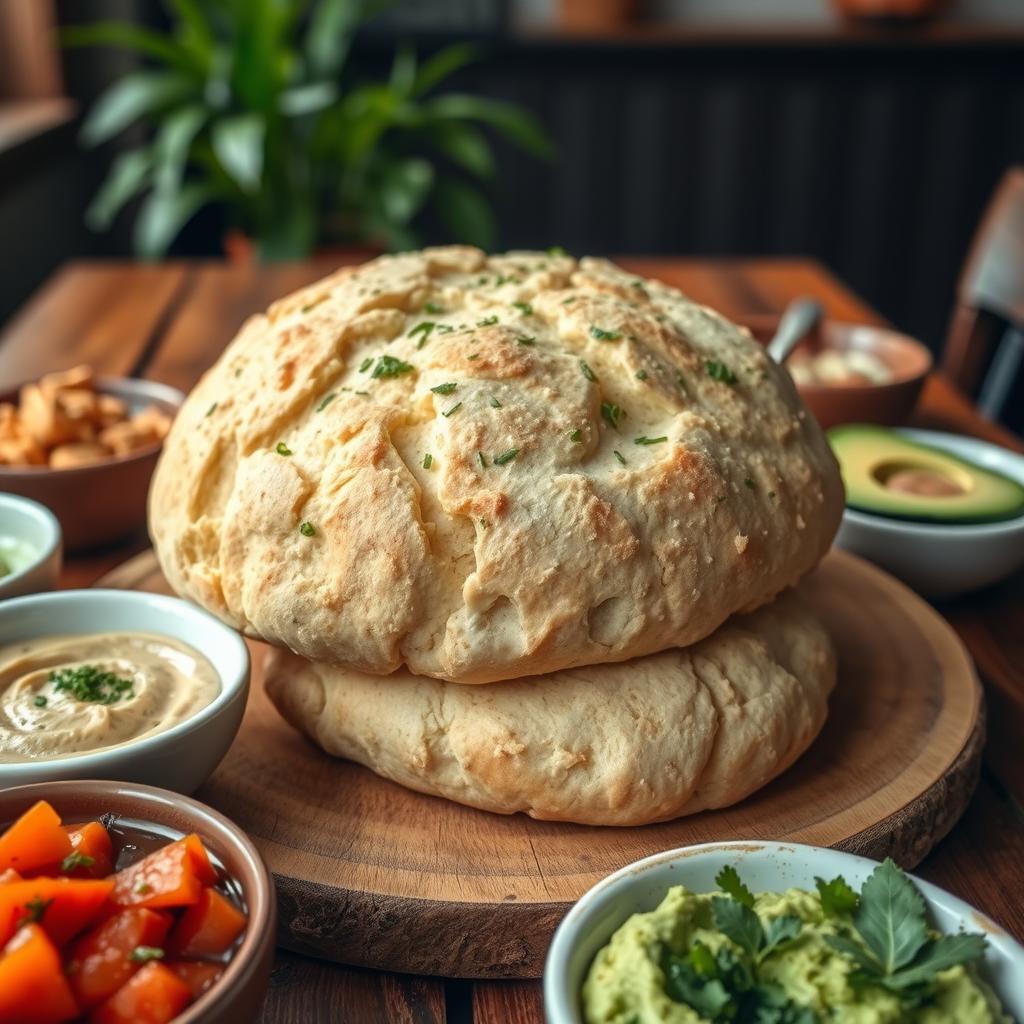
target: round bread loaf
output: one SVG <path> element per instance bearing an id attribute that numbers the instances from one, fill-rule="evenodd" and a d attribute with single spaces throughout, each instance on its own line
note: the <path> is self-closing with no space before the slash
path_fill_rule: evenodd
<path id="1" fill-rule="evenodd" d="M 499 813 L 525 812 L 535 818 L 607 825 L 638 825 L 734 803 L 767 783 L 803 753 L 822 726 L 835 676 L 835 657 L 825 630 L 792 591 L 748 616 L 735 617 L 699 644 L 613 665 L 598 665 L 481 687 L 420 678 L 402 668 L 389 679 L 308 661 L 286 652 L 271 653 L 265 684 L 270 697 L 286 719 L 329 753 L 354 760 L 409 788 Z"/>
<path id="2" fill-rule="evenodd" d="M 628 658 L 696 642 L 735 612 L 755 608 L 801 578 L 827 550 L 842 514 L 842 485 L 832 452 L 784 370 L 774 365 L 747 332 L 663 284 L 630 276 L 606 261 L 526 252 L 489 257 L 474 248 L 452 247 L 388 257 L 335 273 L 251 318 L 187 399 L 167 440 L 150 495 L 150 529 L 170 585 L 244 631 L 314 659 L 386 674 L 404 663 L 416 673 L 476 684 Z"/>

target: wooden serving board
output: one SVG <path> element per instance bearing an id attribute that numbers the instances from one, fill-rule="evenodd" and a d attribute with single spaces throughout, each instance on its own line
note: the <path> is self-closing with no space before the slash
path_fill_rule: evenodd
<path id="1" fill-rule="evenodd" d="M 260 676 L 262 645 L 254 643 L 254 686 L 240 734 L 220 768 L 197 795 L 245 827 L 275 874 L 280 898 L 280 944 L 293 950 L 347 963 L 450 977 L 539 977 L 552 932 L 573 901 L 598 880 L 631 861 L 672 847 L 723 839 L 777 839 L 827 845 L 875 857 L 891 856 L 908 868 L 920 861 L 963 812 L 977 779 L 984 733 L 982 694 L 969 657 L 950 627 L 923 601 L 891 577 L 848 554 L 834 550 L 809 581 L 812 601 L 830 629 L 838 648 L 840 671 L 827 725 L 809 751 L 781 777 L 735 807 L 640 828 L 595 828 L 490 814 L 405 790 L 352 763 L 330 758 L 285 725 L 263 694 Z M 103 586 L 168 592 L 154 556 L 147 551 L 102 579 Z"/>

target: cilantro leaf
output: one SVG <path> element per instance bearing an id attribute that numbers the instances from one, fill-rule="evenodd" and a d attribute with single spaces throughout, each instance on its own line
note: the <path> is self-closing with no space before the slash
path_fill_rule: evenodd
<path id="1" fill-rule="evenodd" d="M 694 1010 L 703 1018 L 714 1021 L 725 1018 L 719 1016 L 725 1010 L 732 1007 L 732 998 L 721 981 L 716 978 L 703 978 L 689 962 L 678 957 L 666 949 L 662 953 L 660 965 L 665 978 L 665 993 L 674 1002 L 685 1004 Z"/>
<path id="2" fill-rule="evenodd" d="M 782 915 L 768 921 L 764 929 L 764 946 L 760 953 L 762 957 L 780 946 L 797 938 L 802 926 L 801 918 L 791 915 Z"/>
<path id="3" fill-rule="evenodd" d="M 948 935 L 928 942 L 912 964 L 885 979 L 885 986 L 897 991 L 932 982 L 937 974 L 952 967 L 980 958 L 984 953 L 987 943 L 981 934 L 961 933 L 956 935 Z"/>
<path id="4" fill-rule="evenodd" d="M 750 908 L 754 907 L 754 895 L 741 880 L 735 868 L 727 864 L 716 877 L 715 881 L 719 888 L 735 900 Z"/>
<path id="5" fill-rule="evenodd" d="M 928 940 L 924 902 L 914 885 L 891 859 L 887 859 L 873 871 L 862 887 L 860 903 L 854 918 L 856 928 L 870 951 L 874 954 L 884 974 L 890 974 L 911 962 Z"/>
<path id="6" fill-rule="evenodd" d="M 716 928 L 722 932 L 737 946 L 754 959 L 765 943 L 765 934 L 761 923 L 756 913 L 745 904 L 731 898 L 716 896 L 711 901 L 713 918 Z"/>
<path id="7" fill-rule="evenodd" d="M 815 884 L 820 897 L 824 916 L 832 918 L 846 916 L 852 914 L 857 908 L 860 898 L 841 875 L 827 882 L 822 877 L 815 877 Z"/>
<path id="8" fill-rule="evenodd" d="M 863 970 L 870 973 L 876 973 L 880 970 L 877 962 L 860 946 L 850 939 L 839 935 L 827 935 L 824 940 L 834 950 L 849 957 Z"/>

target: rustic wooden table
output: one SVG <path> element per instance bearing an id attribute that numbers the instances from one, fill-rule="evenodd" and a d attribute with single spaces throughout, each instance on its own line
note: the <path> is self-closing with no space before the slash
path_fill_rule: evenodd
<path id="1" fill-rule="evenodd" d="M 265 308 L 272 300 L 325 274 L 333 266 L 313 263 L 256 268 L 182 262 L 152 267 L 117 263 L 74 263 L 61 270 L 27 305 L 0 336 L 0 387 L 86 361 L 105 374 L 150 377 L 187 390 L 213 361 L 247 315 Z M 1024 574 L 999 586 L 940 607 L 972 652 L 985 683 L 989 704 L 989 738 L 981 783 L 964 818 L 918 869 L 921 874 L 983 909 L 1021 940 L 1024 934 L 1024 762 L 1019 755 L 1024 716 Z M 266 1024 L 331 1022 L 341 1024 L 540 1024 L 543 1018 L 540 982 L 478 982 L 402 976 L 326 964 L 281 952 L 261 1020 Z M 736 319 L 778 313 L 797 294 L 817 295 L 831 316 L 871 323 L 881 318 L 821 267 L 806 260 L 700 261 L 632 258 L 621 261 L 638 274 L 662 278 Z M 1021 442 L 983 420 L 940 374 L 928 380 L 915 423 L 974 434 L 1021 450 Z M 67 560 L 62 582 L 67 587 L 85 586 L 147 545 L 141 535 L 113 549 Z"/>

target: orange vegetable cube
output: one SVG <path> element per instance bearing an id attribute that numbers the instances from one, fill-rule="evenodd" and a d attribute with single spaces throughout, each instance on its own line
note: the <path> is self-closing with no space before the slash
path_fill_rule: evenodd
<path id="1" fill-rule="evenodd" d="M 141 947 L 161 948 L 172 921 L 168 914 L 143 908 L 133 908 L 121 912 L 99 924 L 76 941 L 71 951 L 67 971 L 73 992 L 83 1009 L 89 1009 L 111 996 L 126 983 L 142 966 L 142 961 L 132 960 L 132 953 Z"/>
<path id="2" fill-rule="evenodd" d="M 46 934 L 38 925 L 30 924 L 21 928 L 0 954 L 0 1021 L 22 1024 L 58 1024 L 74 1019 L 78 1014 L 78 1008 L 63 973 L 58 950 Z"/>
<path id="3" fill-rule="evenodd" d="M 82 880 L 63 878 L 38 877 L 0 886 L 0 944 L 8 941 L 22 922 L 27 919 L 36 921 L 55 943 L 62 945 L 100 918 L 105 912 L 108 899 L 114 888 L 111 880 Z"/>
<path id="4" fill-rule="evenodd" d="M 113 876 L 114 883 L 113 902 L 121 907 L 140 906 L 154 908 L 188 906 L 197 902 L 205 886 L 216 880 L 216 874 L 198 837 L 193 834 L 169 844 Z"/>
<path id="5" fill-rule="evenodd" d="M 192 996 L 188 986 L 169 969 L 158 962 L 150 962 L 143 967 L 115 994 L 93 1011 L 89 1018 L 90 1024 L 168 1024 L 191 1002 Z"/>
<path id="6" fill-rule="evenodd" d="M 48 802 L 40 800 L 14 822 L 0 837 L 0 872 L 10 867 L 22 873 L 61 862 L 71 851 L 71 842 L 61 826 L 60 818 Z"/>
<path id="7" fill-rule="evenodd" d="M 227 951 L 245 928 L 247 917 L 232 903 L 214 888 L 205 888 L 198 902 L 187 908 L 174 928 L 167 946 L 175 955 L 187 957 L 217 956 Z"/>
<path id="8" fill-rule="evenodd" d="M 64 827 L 72 846 L 72 852 L 89 858 L 94 862 L 90 865 L 80 865 L 65 873 L 72 877 L 105 878 L 113 871 L 113 850 L 111 840 L 106 828 L 98 820 L 80 824 Z"/>
<path id="9" fill-rule="evenodd" d="M 165 966 L 187 985 L 192 995 L 193 1000 L 197 999 L 212 987 L 223 973 L 224 966 L 216 963 L 193 961 L 165 961 Z"/>

